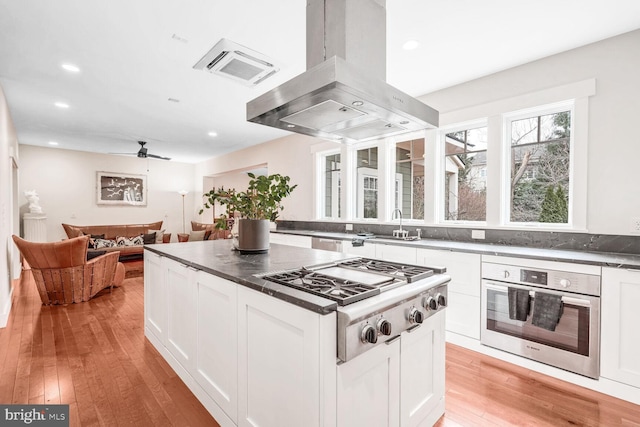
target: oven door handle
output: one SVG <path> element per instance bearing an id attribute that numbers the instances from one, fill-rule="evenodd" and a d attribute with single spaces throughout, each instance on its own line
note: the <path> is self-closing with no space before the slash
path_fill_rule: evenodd
<path id="1" fill-rule="evenodd" d="M 566 296 L 562 294 L 562 302 L 568 304 L 579 306 L 587 307 L 591 307 L 591 302 L 588 300 Z M 504 286 L 485 283 L 486 289 L 490 289 L 504 293 L 507 293 L 508 286 Z M 516 285 L 511 287 L 522 289 L 528 289 L 530 288 L 522 286 Z M 535 291 L 529 291 L 529 296 L 534 297 L 535 295 Z M 551 293 L 558 294 L 558 291 L 552 291 Z"/>

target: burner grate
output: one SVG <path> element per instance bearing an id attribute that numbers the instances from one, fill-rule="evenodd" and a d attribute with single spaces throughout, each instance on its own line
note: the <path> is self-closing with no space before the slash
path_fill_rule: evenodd
<path id="1" fill-rule="evenodd" d="M 262 276 L 263 279 L 278 283 L 336 301 L 340 305 L 347 305 L 379 294 L 381 290 L 377 287 L 331 277 L 318 273 L 303 269 Z"/>
<path id="2" fill-rule="evenodd" d="M 353 269 L 373 271 L 405 279 L 409 283 L 431 276 L 435 273 L 431 268 L 427 267 L 412 265 L 407 265 L 403 264 L 364 258 L 359 258 L 338 263 L 339 266 Z"/>

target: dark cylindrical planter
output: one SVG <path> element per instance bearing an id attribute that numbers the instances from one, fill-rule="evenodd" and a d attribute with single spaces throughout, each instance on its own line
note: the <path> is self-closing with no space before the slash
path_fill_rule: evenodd
<path id="1" fill-rule="evenodd" d="M 240 219 L 238 225 L 238 245 L 237 249 L 243 252 L 266 252 L 269 248 L 269 239 L 270 233 L 269 220 Z"/>

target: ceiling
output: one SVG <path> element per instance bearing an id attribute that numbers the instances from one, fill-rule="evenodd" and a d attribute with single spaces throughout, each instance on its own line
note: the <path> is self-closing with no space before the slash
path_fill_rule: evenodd
<path id="1" fill-rule="evenodd" d="M 136 140 L 146 140 L 149 153 L 172 158 L 176 161 L 193 163 L 280 137 L 288 132 L 246 122 L 245 103 L 305 70 L 305 0 L 279 0 L 275 3 L 262 0 L 142 0 L 76 1 L 0 0 L 0 84 L 4 89 L 20 143 L 50 147 L 49 142 L 58 142 L 57 148 L 104 153 L 136 153 L 139 147 Z M 387 82 L 410 95 L 418 96 L 563 51 L 640 28 L 640 0 L 387 0 Z M 280 66 L 280 72 L 255 87 L 246 87 L 226 78 L 191 68 L 220 38 L 226 38 L 273 58 Z M 417 40 L 421 44 L 412 51 L 401 49 L 407 40 Z M 71 73 L 60 67 L 64 62 L 79 66 L 81 72 Z M 56 108 L 55 102 L 67 103 L 69 108 Z"/>

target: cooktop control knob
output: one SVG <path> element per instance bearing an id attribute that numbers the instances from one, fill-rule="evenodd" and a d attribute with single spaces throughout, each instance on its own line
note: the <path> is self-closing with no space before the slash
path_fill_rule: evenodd
<path id="1" fill-rule="evenodd" d="M 384 318 L 380 318 L 377 323 L 377 328 L 380 334 L 385 335 L 391 335 L 392 330 L 392 326 L 390 322 Z"/>
<path id="2" fill-rule="evenodd" d="M 566 279 L 561 279 L 559 282 L 560 286 L 564 288 L 568 288 L 569 287 L 571 283 L 570 280 Z"/>
<path id="3" fill-rule="evenodd" d="M 361 332 L 361 341 L 366 344 L 367 343 L 375 344 L 377 341 L 377 331 L 372 325 L 368 324 L 363 327 L 363 328 Z"/>
<path id="4" fill-rule="evenodd" d="M 423 313 L 414 307 L 410 310 L 409 315 L 409 322 L 413 324 L 420 324 L 424 321 L 424 317 Z"/>
<path id="5" fill-rule="evenodd" d="M 427 310 L 435 311 L 438 307 L 438 303 L 436 299 L 431 296 L 430 296 L 425 300 L 425 304 L 424 305 Z"/>
<path id="6" fill-rule="evenodd" d="M 439 293 L 436 296 L 437 303 L 439 307 L 446 307 L 446 297 L 443 295 Z"/>

